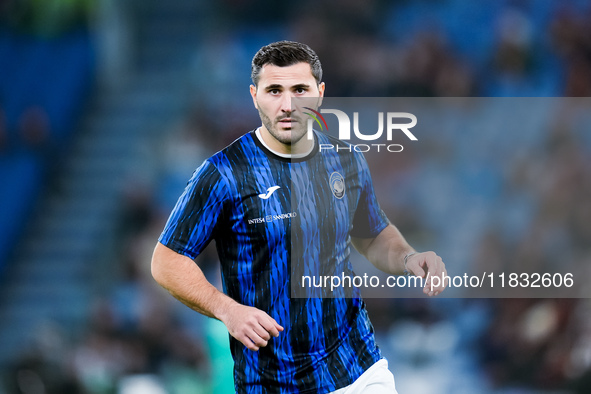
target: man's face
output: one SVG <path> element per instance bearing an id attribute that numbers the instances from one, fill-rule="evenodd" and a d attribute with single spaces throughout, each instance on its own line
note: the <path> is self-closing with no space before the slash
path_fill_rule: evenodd
<path id="1" fill-rule="evenodd" d="M 283 153 L 297 153 L 297 146 L 304 146 L 302 139 L 306 133 L 307 117 L 302 116 L 302 112 L 292 107 L 291 99 L 295 97 L 322 97 L 324 92 L 324 83 L 318 84 L 312 74 L 310 64 L 303 62 L 289 66 L 280 67 L 269 64 L 264 65 L 260 71 L 258 85 L 251 85 L 250 90 L 255 106 L 259 112 L 262 122 L 261 132 L 265 141 L 270 147 Z"/>

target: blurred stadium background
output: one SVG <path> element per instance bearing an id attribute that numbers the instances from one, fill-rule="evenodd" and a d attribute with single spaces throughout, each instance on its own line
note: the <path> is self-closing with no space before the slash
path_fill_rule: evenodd
<path id="1" fill-rule="evenodd" d="M 302 1 L 286 5 L 268 0 L 2 0 L 0 10 L 0 393 L 143 393 L 232 393 L 231 363 L 224 326 L 193 313 L 156 286 L 149 273 L 151 251 L 168 214 L 192 172 L 202 160 L 260 122 L 248 93 L 250 60 L 260 46 L 283 38 L 306 42 L 320 55 L 330 96 L 475 97 L 588 97 L 591 92 L 591 3 L 587 0 L 434 0 Z M 402 161 L 384 175 L 401 185 L 390 199 L 381 196 L 382 206 L 415 246 L 437 250 L 451 266 L 455 257 L 491 264 L 565 258 L 591 263 L 591 130 L 549 126 L 528 137 L 531 145 L 495 160 L 481 160 L 476 168 L 465 168 L 475 146 L 485 150 L 490 138 L 507 138 L 501 134 L 471 135 L 465 144 L 432 146 L 433 155 L 413 162 Z M 370 299 L 367 306 L 401 393 L 591 393 L 591 306 L 588 299 L 488 299 L 468 300 Z M 458 209 L 446 209 L 451 184 L 477 197 L 468 215 L 458 218 Z M 466 236 L 473 242 L 467 256 L 446 249 L 451 238 Z M 215 253 L 208 251 L 198 258 L 213 282 L 218 281 Z M 503 221 L 491 221 L 481 213 L 492 205 L 512 212 Z M 405 197 L 404 191 L 412 191 L 421 198 Z"/>

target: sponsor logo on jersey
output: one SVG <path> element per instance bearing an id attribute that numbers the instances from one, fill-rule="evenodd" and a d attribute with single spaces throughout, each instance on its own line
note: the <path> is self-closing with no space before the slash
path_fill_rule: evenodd
<path id="1" fill-rule="evenodd" d="M 251 219 L 248 220 L 248 224 L 258 224 L 267 222 L 268 223 L 279 220 L 291 219 L 297 216 L 297 212 L 291 212 L 287 213 L 283 213 L 279 214 L 267 215 L 264 217 L 257 218 Z"/>
<path id="2" fill-rule="evenodd" d="M 274 192 L 280 188 L 280 186 L 273 186 L 268 188 L 266 193 L 262 193 L 258 195 L 259 198 L 264 199 L 269 199 Z"/>

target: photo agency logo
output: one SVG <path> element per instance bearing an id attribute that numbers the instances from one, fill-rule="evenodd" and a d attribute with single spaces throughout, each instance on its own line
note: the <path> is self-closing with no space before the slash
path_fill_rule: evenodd
<path id="1" fill-rule="evenodd" d="M 327 109 L 323 108 L 318 111 L 310 107 L 302 107 L 310 112 L 302 112 L 310 117 L 307 122 L 307 138 L 313 140 L 313 129 L 316 124 L 322 132 L 328 131 L 328 126 L 325 118 L 322 114 L 330 114 L 335 115 L 338 123 L 338 138 L 351 144 L 346 146 L 337 146 L 330 144 L 319 144 L 320 151 L 327 150 L 367 152 L 372 151 L 402 152 L 404 148 L 402 144 L 392 143 L 393 138 L 396 134 L 402 132 L 410 141 L 418 141 L 417 137 L 409 130 L 417 125 L 417 118 L 414 114 L 406 112 L 377 112 L 378 126 L 378 130 L 372 133 L 367 130 L 360 130 L 359 112 L 353 112 L 353 123 L 345 111 L 337 109 Z M 351 143 L 352 137 L 352 135 L 359 140 L 364 141 L 364 143 Z"/>

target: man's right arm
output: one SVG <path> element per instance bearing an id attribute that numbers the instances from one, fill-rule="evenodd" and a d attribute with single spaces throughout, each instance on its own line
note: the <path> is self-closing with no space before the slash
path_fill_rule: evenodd
<path id="1" fill-rule="evenodd" d="M 278 337 L 283 328 L 276 321 L 263 311 L 253 307 L 242 305 L 218 290 L 207 280 L 202 271 L 192 259 L 174 251 L 158 242 L 152 256 L 151 271 L 154 279 L 180 301 L 194 310 L 207 316 L 218 319 L 225 324 L 230 334 L 242 343 L 249 349 L 256 350 L 267 345 L 269 339 L 273 336 Z"/>

